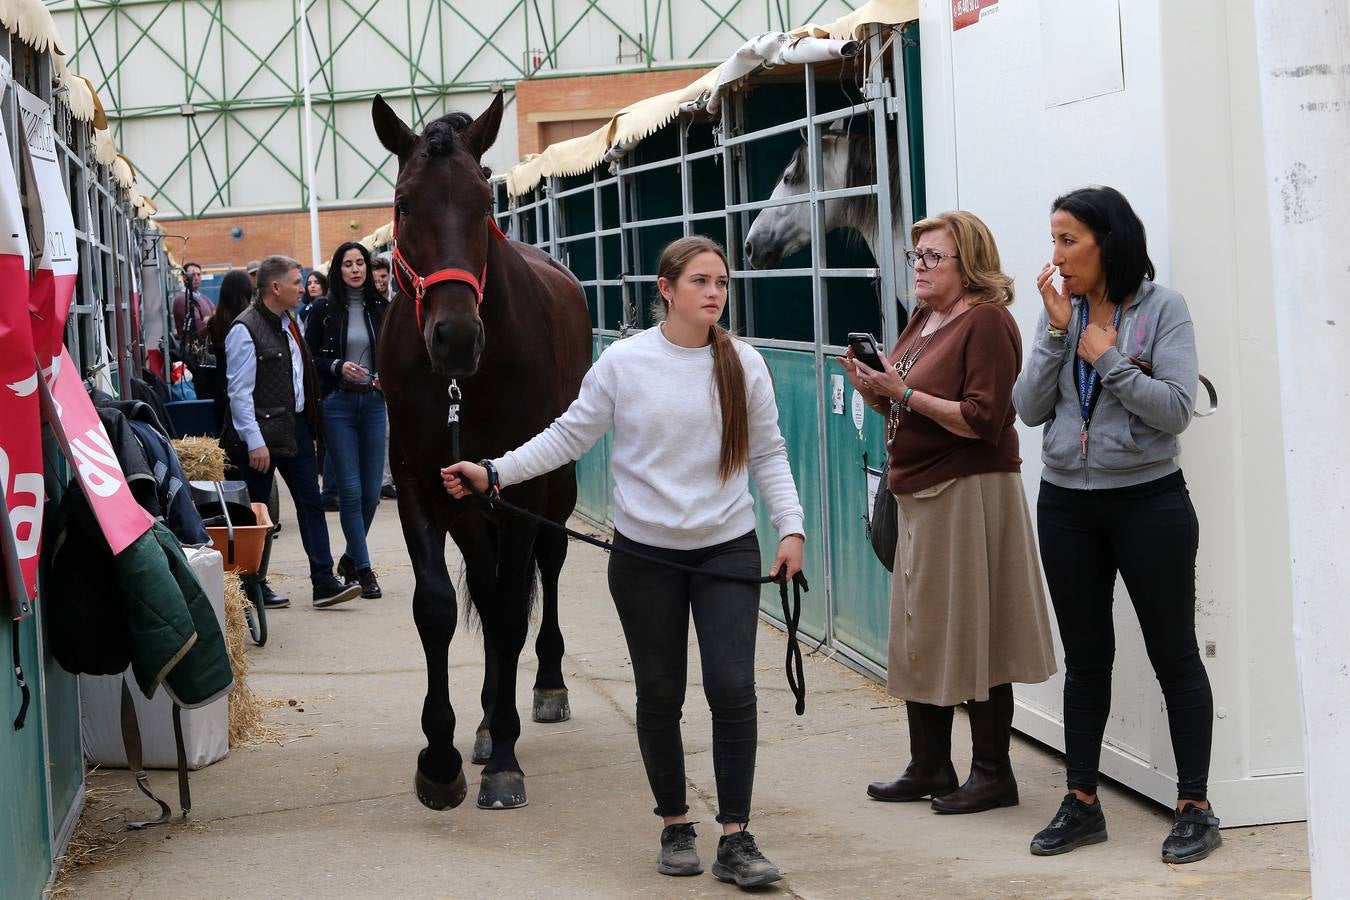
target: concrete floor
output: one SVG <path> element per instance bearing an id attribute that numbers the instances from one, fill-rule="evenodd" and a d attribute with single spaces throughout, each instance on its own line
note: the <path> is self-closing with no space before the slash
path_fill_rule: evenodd
<path id="1" fill-rule="evenodd" d="M 470 769 L 470 797 L 458 810 L 436 813 L 420 806 L 411 791 L 425 676 L 411 609 L 412 579 L 393 503 L 379 509 L 370 542 L 386 596 L 324 611 L 310 609 L 304 562 L 290 509 L 273 555 L 274 584 L 296 603 L 270 616 L 271 638 L 264 649 L 251 648 L 251 684 L 260 696 L 300 701 L 271 711 L 282 739 L 240 751 L 192 776 L 194 811 L 189 822 L 126 835 L 121 850 L 66 879 L 64 896 L 86 898 L 172 898 L 534 897 L 729 896 L 738 891 L 706 875 L 675 880 L 653 871 L 659 832 L 635 739 L 630 663 L 606 587 L 604 554 L 574 542 L 563 576 L 563 626 L 573 719 L 557 726 L 528 723 L 530 673 L 520 677 L 524 730 L 519 747 L 531 803 L 523 810 L 488 812 L 473 807 L 478 769 Z M 973 816 L 937 817 L 923 804 L 881 804 L 865 799 L 865 783 L 895 774 L 906 758 L 905 710 L 872 682 L 830 659 L 807 659 L 808 715 L 796 718 L 782 672 L 783 635 L 765 624 L 760 630 L 760 738 L 753 829 L 767 855 L 785 869 L 785 880 L 760 892 L 802 897 L 1307 897 L 1310 889 L 1304 825 L 1228 829 L 1224 847 L 1205 862 L 1177 868 L 1159 862 L 1159 845 L 1171 822 L 1166 810 L 1112 785 L 1102 788 L 1111 840 L 1048 860 L 1028 855 L 1028 840 L 1052 815 L 1063 793 L 1061 758 L 1016 737 L 1013 752 L 1023 805 Z M 685 728 L 692 817 L 702 821 L 698 846 L 707 866 L 717 847 L 709 721 L 698 687 L 691 684 Z M 466 755 L 479 714 L 481 638 L 462 627 L 451 650 L 452 693 L 460 716 L 459 747 Z M 117 794 L 98 818 L 129 812 L 140 818 L 151 812 L 137 793 Z M 957 716 L 957 770 L 966 771 L 969 753 L 965 719 Z M 126 772 L 98 777 L 100 787 L 127 786 Z M 337 515 L 329 514 L 335 549 L 341 547 Z M 157 772 L 155 783 L 171 794 L 171 775 Z"/>

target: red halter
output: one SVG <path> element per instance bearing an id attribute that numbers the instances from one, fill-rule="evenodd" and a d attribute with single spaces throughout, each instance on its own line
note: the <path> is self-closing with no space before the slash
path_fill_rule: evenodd
<path id="1" fill-rule="evenodd" d="M 438 283 L 451 282 L 462 282 L 473 288 L 476 294 L 478 307 L 481 308 L 487 268 L 486 259 L 478 277 L 466 270 L 457 268 L 442 268 L 425 277 L 420 276 L 407 260 L 397 245 L 397 212 L 394 219 L 393 236 L 396 245 L 392 256 L 395 266 L 395 277 L 401 291 L 413 297 L 416 305 L 416 316 L 419 330 L 423 329 L 423 299 L 428 288 Z M 492 216 L 487 216 L 488 232 L 499 240 L 504 240 L 505 236 Z"/>

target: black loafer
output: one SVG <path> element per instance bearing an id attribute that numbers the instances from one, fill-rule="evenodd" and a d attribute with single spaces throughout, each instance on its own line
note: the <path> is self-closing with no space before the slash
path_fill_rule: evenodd
<path id="1" fill-rule="evenodd" d="M 1162 861 L 1169 863 L 1187 863 L 1202 860 L 1221 845 L 1222 839 L 1219 827 L 1220 821 L 1211 809 L 1201 809 L 1193 804 L 1185 803 L 1182 810 L 1175 813 L 1174 824 L 1162 847 Z"/>
<path id="2" fill-rule="evenodd" d="M 1031 855 L 1048 856 L 1066 853 L 1083 846 L 1104 842 L 1108 837 L 1101 803 L 1099 799 L 1091 805 L 1085 804 L 1072 793 L 1067 793 L 1058 811 L 1047 827 L 1036 834 L 1030 845 Z"/>

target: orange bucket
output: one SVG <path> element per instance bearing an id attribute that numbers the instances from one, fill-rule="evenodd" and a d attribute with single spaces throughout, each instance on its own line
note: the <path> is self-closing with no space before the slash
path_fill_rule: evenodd
<path id="1" fill-rule="evenodd" d="M 231 555 L 229 544 L 229 529 L 222 526 L 207 527 L 206 531 L 211 540 L 211 547 L 221 553 L 224 561 L 224 572 L 236 571 L 242 574 L 257 573 L 272 527 L 266 504 L 254 502 L 250 505 L 259 524 L 234 527 L 233 555 Z"/>

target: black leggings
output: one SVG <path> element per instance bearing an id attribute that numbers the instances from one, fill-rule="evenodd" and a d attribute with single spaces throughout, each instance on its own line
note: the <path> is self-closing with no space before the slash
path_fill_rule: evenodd
<path id="1" fill-rule="evenodd" d="M 1112 606 L 1116 572 L 1121 574 L 1139 620 L 1148 655 L 1165 699 L 1177 770 L 1179 798 L 1206 800 L 1213 722 L 1213 698 L 1195 636 L 1195 566 L 1198 544 L 1198 521 L 1181 471 L 1151 482 L 1126 488 L 1092 491 L 1065 489 L 1042 481 L 1037 508 L 1040 551 L 1065 653 L 1064 711 L 1067 787 L 1089 793 L 1096 793 L 1101 746 L 1110 707 L 1112 666 L 1115 652 Z"/>
<path id="2" fill-rule="evenodd" d="M 609 585 L 627 641 L 636 687 L 638 740 L 649 782 L 657 804 L 653 812 L 661 816 L 678 816 L 687 813 L 684 759 L 680 723 L 687 681 L 688 627 L 691 611 L 698 639 L 705 695 L 712 714 L 714 770 L 719 803 L 718 823 L 748 823 L 757 741 L 757 706 L 754 675 L 759 589 L 755 585 L 681 573 L 657 564 L 635 560 L 616 551 L 609 560 Z M 740 538 L 708 548 L 686 551 L 651 548 L 615 534 L 615 544 L 678 563 L 747 576 L 760 576 L 760 551 L 754 531 Z"/>

